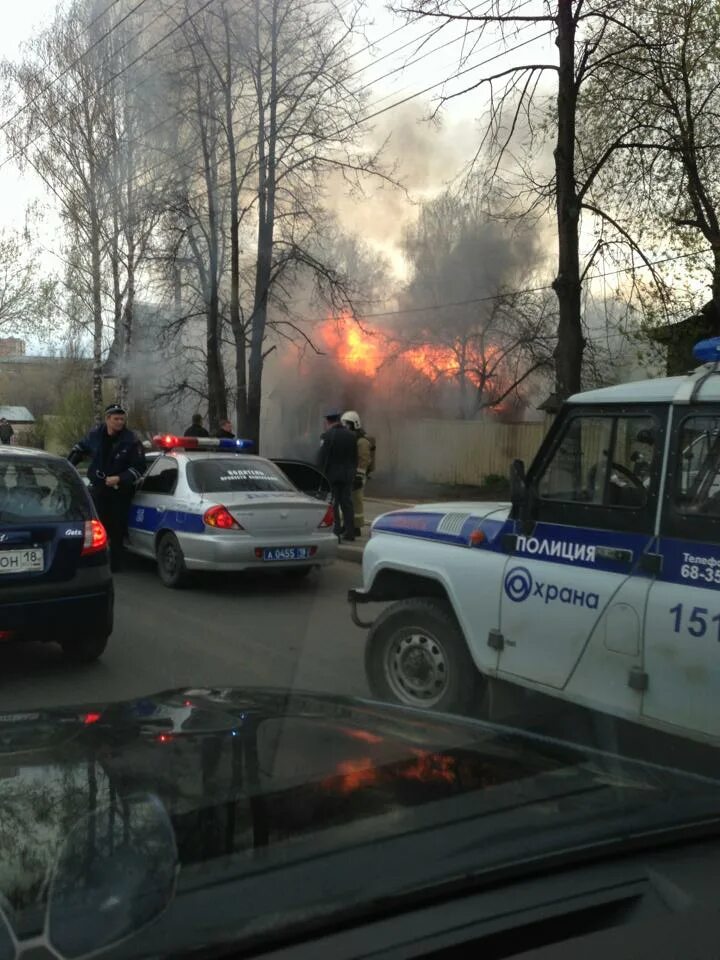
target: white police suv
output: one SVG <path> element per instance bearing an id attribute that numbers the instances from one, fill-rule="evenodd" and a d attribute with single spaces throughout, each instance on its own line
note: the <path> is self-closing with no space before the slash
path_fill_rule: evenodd
<path id="1" fill-rule="evenodd" d="M 159 452 L 138 485 L 128 516 L 128 550 L 157 560 L 159 578 L 170 588 L 184 585 L 193 571 L 233 571 L 278 568 L 298 578 L 336 559 L 338 541 L 333 532 L 333 512 L 327 501 L 327 481 L 312 465 L 290 461 L 271 461 L 248 453 L 249 440 L 190 438 L 162 435 L 152 441 Z"/>
<path id="2" fill-rule="evenodd" d="M 651 726 L 720 744 L 720 342 L 719 338 L 697 344 L 694 356 L 705 364 L 687 376 L 650 380 L 589 391 L 569 399 L 526 474 L 520 460 L 512 466 L 512 504 L 440 503 L 385 514 L 376 520 L 363 559 L 364 588 L 349 592 L 354 621 L 369 628 L 365 667 L 374 696 L 440 710 L 466 710 L 478 696 L 486 678 L 498 678 Z M 371 624 L 362 621 L 356 605 L 372 601 L 395 601 Z"/>

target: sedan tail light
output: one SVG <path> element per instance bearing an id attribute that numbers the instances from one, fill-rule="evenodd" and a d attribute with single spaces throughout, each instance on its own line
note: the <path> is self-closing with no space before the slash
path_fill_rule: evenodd
<path id="1" fill-rule="evenodd" d="M 203 520 L 206 525 L 213 528 L 227 530 L 234 529 L 236 530 L 243 529 L 239 523 L 234 519 L 225 506 L 217 505 L 208 509 L 203 516 Z"/>
<path id="2" fill-rule="evenodd" d="M 319 525 L 319 528 L 324 529 L 333 527 L 335 518 L 334 515 L 334 510 L 332 505 L 329 505 L 323 518 L 323 519 Z"/>
<path id="3" fill-rule="evenodd" d="M 106 531 L 103 525 L 99 520 L 94 519 L 84 522 L 84 538 L 81 552 L 81 556 L 86 556 L 95 554 L 107 548 L 108 543 L 108 539 Z"/>

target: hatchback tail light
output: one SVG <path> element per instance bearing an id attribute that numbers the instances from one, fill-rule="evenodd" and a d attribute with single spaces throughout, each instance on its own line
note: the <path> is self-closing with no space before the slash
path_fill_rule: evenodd
<path id="1" fill-rule="evenodd" d="M 323 518 L 323 519 L 319 525 L 319 528 L 324 529 L 333 527 L 335 518 L 334 515 L 334 510 L 332 505 L 329 505 Z"/>
<path id="2" fill-rule="evenodd" d="M 217 505 L 208 509 L 203 516 L 203 520 L 206 525 L 213 528 L 227 530 L 234 529 L 236 530 L 243 529 L 232 516 L 225 506 Z"/>
<path id="3" fill-rule="evenodd" d="M 81 556 L 86 556 L 95 554 L 107 548 L 108 543 L 108 539 L 106 531 L 103 525 L 99 520 L 94 519 L 85 522 L 84 527 L 84 538 L 81 552 Z"/>

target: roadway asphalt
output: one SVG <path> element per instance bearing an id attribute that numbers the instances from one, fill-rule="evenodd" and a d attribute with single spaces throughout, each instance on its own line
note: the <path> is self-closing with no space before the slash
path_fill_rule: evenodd
<path id="1" fill-rule="evenodd" d="M 116 576 L 116 607 L 115 630 L 103 658 L 96 664 L 80 667 L 69 665 L 56 644 L 0 645 L 0 709 L 2 713 L 63 705 L 108 702 L 178 687 L 263 685 L 358 696 L 369 695 L 363 667 L 364 632 L 352 624 L 346 599 L 347 589 L 360 583 L 361 572 L 357 562 L 340 561 L 300 582 L 289 580 L 278 573 L 219 579 L 206 575 L 185 591 L 168 590 L 161 584 L 150 561 L 130 557 L 127 570 Z M 504 684 L 493 683 L 477 707 L 475 716 L 654 762 L 720 776 L 717 750 L 668 736 Z"/>
<path id="2" fill-rule="evenodd" d="M 34 644 L 0 647 L 0 700 L 3 712 L 36 707 L 119 699 L 181 686 L 230 685 L 274 685 L 353 695 L 368 695 L 363 669 L 363 632 L 352 624 L 346 599 L 347 589 L 359 583 L 360 569 L 355 563 L 339 562 L 301 581 L 291 581 L 278 574 L 239 576 L 222 582 L 208 576 L 200 579 L 188 590 L 169 590 L 161 584 L 151 563 L 139 558 L 130 558 L 127 570 L 116 576 L 116 606 L 115 629 L 103 658 L 96 664 L 78 668 L 67 664 L 56 644 Z"/>

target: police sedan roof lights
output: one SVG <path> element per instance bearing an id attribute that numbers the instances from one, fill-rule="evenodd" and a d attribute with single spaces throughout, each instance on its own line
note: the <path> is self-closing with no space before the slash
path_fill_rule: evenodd
<path id="1" fill-rule="evenodd" d="M 234 452 L 250 451 L 254 446 L 254 442 L 248 439 L 180 437 L 168 434 L 153 436 L 153 445 L 158 448 L 168 450 L 177 449 Z"/>

